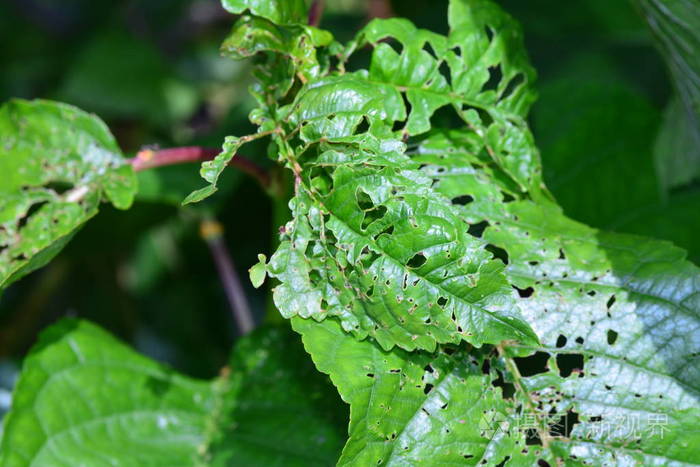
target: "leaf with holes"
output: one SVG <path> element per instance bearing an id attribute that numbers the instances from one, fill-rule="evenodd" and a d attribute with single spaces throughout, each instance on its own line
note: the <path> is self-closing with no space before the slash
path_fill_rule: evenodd
<path id="1" fill-rule="evenodd" d="M 231 358 L 231 367 L 221 377 L 209 382 L 184 377 L 136 353 L 99 328 L 84 321 L 65 320 L 45 331 L 27 359 L 16 389 L 12 408 L 6 419 L 0 454 L 0 466 L 35 465 L 49 466 L 70 465 L 166 465 L 171 466 L 228 465 L 232 458 L 246 465 L 332 465 L 338 456 L 343 437 L 344 410 L 324 379 L 314 370 L 295 335 L 290 331 L 272 328 L 258 331 L 238 344 Z M 295 423 L 300 415 L 304 420 L 303 427 Z M 299 450 L 302 444 L 310 449 Z"/>
<path id="2" fill-rule="evenodd" d="M 693 440 L 700 436 L 700 300 L 700 269 L 685 260 L 685 252 L 666 243 L 637 237 L 599 232 L 564 217 L 557 205 L 538 203 L 510 193 L 497 172 L 477 171 L 478 159 L 463 142 L 467 136 L 456 131 L 449 140 L 442 135 L 424 141 L 414 157 L 436 181 L 433 188 L 448 197 L 470 197 L 471 202 L 460 207 L 462 217 L 478 228 L 483 239 L 507 252 L 509 260 L 505 273 L 519 296 L 524 315 L 542 342 L 537 346 L 503 342 L 498 360 L 505 370 L 505 379 L 514 385 L 515 399 L 531 405 L 549 423 L 540 427 L 537 443 L 551 449 L 554 458 L 568 462 L 578 458 L 583 464 L 662 465 L 700 464 L 700 452 Z M 556 414 L 560 419 L 545 417 L 546 413 Z"/>
<path id="3" fill-rule="evenodd" d="M 130 208 L 136 189 L 136 181 L 130 166 L 125 164 L 118 147 L 107 127 L 97 118 L 69 105 L 39 100 L 32 101 L 14 100 L 3 105 L 0 110 L 0 171 L 3 175 L 0 181 L 0 289 L 50 261 L 62 248 L 81 225 L 96 214 L 101 200 L 106 199 L 119 209 Z"/>
<path id="4" fill-rule="evenodd" d="M 337 465 L 497 465 L 506 457 L 516 453 L 534 463 L 539 450 L 526 454 L 525 437 L 507 436 L 503 430 L 517 421 L 518 410 L 514 401 L 504 400 L 499 390 L 482 371 L 483 355 L 466 353 L 464 348 L 444 347 L 432 354 L 420 351 L 408 352 L 397 349 L 387 352 L 370 340 L 359 342 L 351 338 L 333 321 L 327 320 L 320 324 L 296 318 L 292 321 L 295 329 L 302 334 L 307 351 L 311 354 L 319 370 L 329 374 L 344 400 L 350 404 L 349 440 Z"/>
<path id="5" fill-rule="evenodd" d="M 373 21 L 346 50 L 343 60 L 364 43 L 373 44 L 374 51 L 369 70 L 348 71 L 343 68 L 324 77 L 306 82 L 290 104 L 268 111 L 273 119 L 276 114 L 278 131 L 273 137 L 280 159 L 295 171 L 299 183 L 291 206 L 295 219 L 285 227 L 282 245 L 269 261 L 268 274 L 281 280 L 273 295 L 282 315 L 319 319 L 337 315 L 345 329 L 362 338 L 370 334 L 384 348 L 435 350 L 437 343 L 457 343 L 463 339 L 478 346 L 509 339 L 533 343 L 537 338 L 523 321 L 502 270 L 503 264 L 493 257 L 500 252 L 468 233 L 468 225 L 461 221 L 452 202 L 431 189 L 432 180 L 419 172 L 419 164 L 411 163 L 401 138 L 426 132 L 432 113 L 456 99 L 460 104 L 453 113 L 472 125 L 488 163 L 502 166 L 518 191 L 536 182 L 540 167 L 531 137 L 521 116 L 533 97 L 527 85 L 533 76 L 522 50 L 504 53 L 506 44 L 519 44 L 521 38 L 511 19 L 491 4 L 487 9 L 467 8 L 460 2 L 451 3 L 452 31 L 447 37 L 420 30 L 403 20 Z M 507 80 L 518 82 L 506 93 L 507 84 L 497 85 L 498 91 L 482 90 L 489 78 L 489 67 L 501 67 Z M 518 163 L 523 172 L 514 173 L 507 157 L 498 156 L 500 150 L 529 156 L 531 165 Z M 390 35 L 406 46 L 401 55 L 391 52 L 384 40 Z M 478 111 L 461 107 L 466 102 L 488 116 L 491 126 L 479 122 Z M 289 140 L 297 134 L 300 145 L 293 148 Z"/>

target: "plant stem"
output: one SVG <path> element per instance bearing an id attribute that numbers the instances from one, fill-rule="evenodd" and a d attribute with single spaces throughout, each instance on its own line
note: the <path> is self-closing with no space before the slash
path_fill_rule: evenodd
<path id="1" fill-rule="evenodd" d="M 308 23 L 311 26 L 318 27 L 321 21 L 323 15 L 324 5 L 324 0 L 314 0 L 309 10 Z"/>
<path id="2" fill-rule="evenodd" d="M 391 6 L 391 2 L 387 0 L 370 0 L 368 8 L 367 19 L 369 21 L 375 18 L 389 18 L 394 16 L 393 10 Z"/>
<path id="3" fill-rule="evenodd" d="M 223 239 L 223 228 L 219 222 L 212 220 L 204 220 L 200 225 L 200 233 L 203 239 L 207 242 L 218 271 L 220 279 L 228 300 L 233 317 L 241 334 L 243 335 L 247 334 L 254 329 L 255 325 L 249 305 L 238 276 L 232 259 Z"/>
<path id="4" fill-rule="evenodd" d="M 184 147 L 155 150 L 147 149 L 139 151 L 135 157 L 128 160 L 136 172 L 159 167 L 187 163 L 203 162 L 214 159 L 221 151 L 219 149 L 194 146 Z M 268 171 L 249 159 L 241 155 L 237 154 L 231 161 L 229 165 L 237 168 L 243 172 L 255 178 L 263 188 L 268 188 L 270 184 L 270 177 Z"/>

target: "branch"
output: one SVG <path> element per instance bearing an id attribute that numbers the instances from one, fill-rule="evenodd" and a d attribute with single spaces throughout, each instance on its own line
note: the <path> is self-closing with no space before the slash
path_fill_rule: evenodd
<path id="1" fill-rule="evenodd" d="M 159 167 L 187 163 L 203 162 L 213 159 L 222 151 L 218 149 L 193 146 L 156 150 L 147 149 L 139 151 L 135 157 L 128 160 L 136 172 Z M 268 188 L 270 184 L 270 175 L 265 169 L 249 159 L 241 155 L 236 154 L 228 166 L 236 167 L 242 172 L 254 177 L 260 184 L 264 188 Z"/>
<path id="2" fill-rule="evenodd" d="M 389 18 L 395 16 L 392 8 L 390 0 L 370 0 L 368 8 L 367 19 L 369 21 L 375 18 Z"/>
<path id="3" fill-rule="evenodd" d="M 308 24 L 311 26 L 318 27 L 321 21 L 323 15 L 324 5 L 324 0 L 314 0 L 310 8 L 308 18 Z"/>
<path id="4" fill-rule="evenodd" d="M 213 220 L 203 220 L 200 226 L 200 233 L 203 239 L 207 242 L 218 271 L 222 285 L 226 294 L 233 317 L 242 336 L 247 334 L 254 329 L 255 325 L 254 321 L 246 296 L 236 272 L 234 264 L 227 247 L 223 239 L 223 228 L 220 223 Z"/>

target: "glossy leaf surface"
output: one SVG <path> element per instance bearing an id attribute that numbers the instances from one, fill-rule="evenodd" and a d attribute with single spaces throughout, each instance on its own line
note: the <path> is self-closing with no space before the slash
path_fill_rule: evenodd
<path id="1" fill-rule="evenodd" d="M 0 466 L 116 465 L 221 466 L 236 461 L 252 466 L 283 465 L 334 465 L 344 438 L 344 409 L 326 380 L 316 372 L 302 348 L 298 336 L 288 330 L 270 329 L 259 330 L 239 343 L 231 358 L 230 366 L 221 377 L 210 382 L 187 378 L 136 353 L 96 326 L 83 321 L 65 320 L 44 332 L 26 361 L 16 389 L 12 408 L 6 419 L 0 454 Z"/>
<path id="2" fill-rule="evenodd" d="M 340 71 L 306 83 L 289 106 L 261 108 L 261 113 L 277 125 L 276 142 L 281 160 L 290 165 L 298 177 L 297 193 L 291 204 L 294 220 L 285 227 L 282 245 L 269 262 L 268 273 L 283 283 L 274 290 L 275 302 L 283 315 L 319 319 L 338 315 L 344 328 L 361 338 L 370 334 L 384 348 L 435 350 L 436 343 L 457 343 L 463 339 L 478 346 L 507 339 L 536 343 L 536 337 L 522 320 L 499 262 L 486 243 L 467 233 L 468 227 L 456 214 L 455 204 L 431 189 L 432 180 L 419 172 L 419 167 L 403 154 L 407 147 L 399 138 L 425 132 L 434 112 L 457 98 L 472 103 L 453 107 L 454 116 L 474 125 L 473 139 L 489 162 L 502 164 L 516 190 L 520 189 L 519 182 L 534 184 L 539 172 L 537 153 L 519 112 L 526 110 L 532 97 L 526 82 L 533 76 L 521 50 L 504 53 L 504 43 L 518 43 L 518 29 L 498 8 L 466 10 L 460 2 L 452 2 L 451 21 L 456 28 L 448 38 L 415 28 L 404 20 L 374 20 L 345 51 L 346 57 L 365 42 L 375 46 L 369 71 Z M 498 92 L 482 90 L 489 78 L 488 68 L 503 66 L 505 82 L 519 74 L 525 78 L 504 98 L 506 83 Z M 404 47 L 400 55 L 381 40 L 394 35 Z M 498 151 L 521 156 L 518 171 L 511 172 L 510 156 L 501 158 Z M 292 148 L 285 140 L 298 131 L 302 146 Z M 466 36 L 467 19 L 482 26 Z M 463 58 L 449 46 L 456 50 L 471 51 L 474 55 Z M 486 29 L 487 21 L 493 27 L 502 26 L 504 31 Z M 491 125 L 481 121 L 476 105 Z"/>

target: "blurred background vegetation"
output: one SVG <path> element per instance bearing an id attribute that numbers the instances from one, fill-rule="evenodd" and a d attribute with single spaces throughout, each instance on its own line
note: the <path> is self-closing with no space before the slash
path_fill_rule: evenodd
<path id="1" fill-rule="evenodd" d="M 246 277 L 259 252 L 269 253 L 279 221 L 272 221 L 275 205 L 253 179 L 227 169 L 219 193 L 201 205 L 183 210 L 178 204 L 190 191 L 203 185 L 196 166 L 184 165 L 140 173 L 140 199 L 132 210 L 123 213 L 105 208 L 52 264 L 9 288 L 0 299 L 0 416 L 9 399 L 9 391 L 20 361 L 42 328 L 66 314 L 88 318 L 133 344 L 138 350 L 193 376 L 212 377 L 224 364 L 237 332 L 209 250 L 197 231 L 201 219 L 214 215 L 225 227 L 225 239 L 258 321 L 265 320 L 266 290 L 254 291 Z M 688 250 L 690 258 L 700 263 L 700 182 L 676 157 L 684 141 L 670 76 L 645 21 L 631 2 L 603 0 L 500 0 L 501 5 L 522 23 L 530 56 L 539 74 L 540 97 L 531 114 L 531 124 L 542 153 L 546 181 L 569 216 L 597 227 L 670 240 Z M 166 147 L 193 145 L 219 147 L 227 134 L 242 135 L 252 131 L 247 115 L 253 103 L 246 93 L 250 78 L 248 65 L 220 57 L 218 47 L 235 19 L 221 9 L 218 0 L 5 0 L 0 5 L 0 97 L 46 98 L 68 102 L 99 115 L 107 122 L 127 155 L 149 146 Z M 447 0 L 328 0 L 322 25 L 346 41 L 371 17 L 392 14 L 407 17 L 423 27 L 445 32 Z M 245 155 L 269 168 L 265 147 L 250 146 Z"/>

